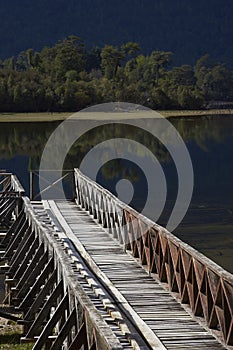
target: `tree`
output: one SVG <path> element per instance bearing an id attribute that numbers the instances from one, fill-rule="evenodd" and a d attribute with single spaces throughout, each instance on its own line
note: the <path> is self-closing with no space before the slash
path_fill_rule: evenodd
<path id="1" fill-rule="evenodd" d="M 104 76 L 108 79 L 112 79 L 116 77 L 117 71 L 125 57 L 125 53 L 120 49 L 117 46 L 115 47 L 111 45 L 105 45 L 101 52 L 101 66 L 103 70 Z"/>
<path id="2" fill-rule="evenodd" d="M 9 96 L 7 88 L 7 84 L 5 80 L 2 77 L 0 80 L 0 109 L 1 111 L 5 111 L 10 109 L 10 103 Z"/>
<path id="3" fill-rule="evenodd" d="M 174 67 L 172 70 L 167 73 L 169 77 L 169 78 L 174 84 L 186 86 L 195 86 L 196 82 L 196 80 L 192 66 L 188 65 L 183 65 L 179 67 Z"/>
<path id="4" fill-rule="evenodd" d="M 121 48 L 121 49 L 125 56 L 129 61 L 129 59 L 133 59 L 135 62 L 135 59 L 140 51 L 141 51 L 140 45 L 138 43 L 134 42 L 129 42 L 127 43 L 122 45 Z"/>
<path id="5" fill-rule="evenodd" d="M 164 109 L 169 108 L 170 105 L 171 107 L 171 102 L 169 98 L 165 92 L 160 88 L 158 87 L 154 87 L 151 91 L 151 93 L 149 97 L 147 99 L 146 105 L 151 108 L 154 109 Z"/>
<path id="6" fill-rule="evenodd" d="M 28 67 L 32 67 L 33 65 L 32 60 L 33 62 L 33 49 L 31 48 L 27 50 L 26 53 Z"/>
<path id="7" fill-rule="evenodd" d="M 233 73 L 227 69 L 224 65 L 216 65 L 211 69 L 207 71 L 203 78 L 203 82 L 202 87 L 204 93 L 207 100 L 216 100 L 229 101 L 233 99 Z"/>
<path id="8" fill-rule="evenodd" d="M 55 46 L 55 50 L 56 54 L 55 53 L 54 67 L 56 71 L 56 76 L 58 80 L 65 80 L 65 75 L 67 71 L 75 70 L 79 73 L 86 68 L 86 52 L 85 47 L 83 41 L 79 37 L 73 36 L 69 36 L 69 37 L 60 42 Z"/>
<path id="9" fill-rule="evenodd" d="M 198 59 L 194 67 L 195 76 L 197 80 L 197 86 L 202 89 L 203 89 L 204 85 L 203 87 L 205 76 L 212 68 L 213 66 L 212 60 L 211 62 L 210 55 L 208 54 L 206 54 L 199 59 Z"/>
<path id="10" fill-rule="evenodd" d="M 100 48 L 96 46 L 89 52 L 87 54 L 86 70 L 89 72 L 91 72 L 93 70 L 97 70 L 101 68 L 101 50 Z"/>
<path id="11" fill-rule="evenodd" d="M 158 83 L 161 71 L 171 63 L 172 55 L 174 55 L 170 52 L 157 51 L 153 51 L 149 57 L 149 65 L 152 76 L 154 86 L 158 86 Z"/>
<path id="12" fill-rule="evenodd" d="M 184 86 L 180 85 L 182 86 L 178 86 L 177 94 L 178 96 L 178 100 L 179 106 L 183 109 L 199 109 L 203 107 L 204 101 L 203 95 L 201 93 L 198 89 L 192 86 Z"/>

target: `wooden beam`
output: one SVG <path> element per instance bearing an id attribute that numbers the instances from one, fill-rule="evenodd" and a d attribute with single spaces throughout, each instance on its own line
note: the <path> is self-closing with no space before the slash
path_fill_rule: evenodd
<path id="1" fill-rule="evenodd" d="M 20 307 L 18 308 L 23 310 L 28 307 L 39 292 L 41 287 L 45 283 L 46 279 L 48 279 L 50 275 L 54 269 L 54 260 L 52 256 L 49 261 L 45 266 L 44 270 L 41 273 L 38 278 L 34 283 L 31 288 L 28 292 L 19 306 Z M 18 294 L 17 297 L 19 297 Z M 22 288 L 21 291 L 23 290 Z M 21 293 L 20 296 L 22 295 Z"/>
<path id="2" fill-rule="evenodd" d="M 51 291 L 51 290 L 55 289 L 55 285 L 57 282 L 57 270 L 54 270 L 50 277 L 47 281 L 43 288 L 41 290 L 32 304 L 29 309 L 27 313 L 25 314 L 24 319 L 30 321 L 35 319 L 35 315 L 45 302 L 46 296 L 48 296 Z"/>
<path id="3" fill-rule="evenodd" d="M 38 339 L 33 348 L 33 350 L 41 350 L 49 336 L 52 332 L 54 328 L 65 311 L 68 307 L 68 294 L 66 293 L 59 304 L 54 313 L 50 319 L 46 324 L 41 333 Z"/>
<path id="4" fill-rule="evenodd" d="M 75 307 L 68 317 L 60 331 L 50 350 L 54 350 L 61 349 L 64 341 L 68 336 L 71 331 L 73 326 L 76 325 L 76 310 Z"/>
<path id="5" fill-rule="evenodd" d="M 29 330 L 27 334 L 26 333 L 26 338 L 32 338 L 35 336 L 42 325 L 44 320 L 46 319 L 50 312 L 52 306 L 56 306 L 58 298 L 62 296 L 63 294 L 63 281 L 60 281 L 48 299 L 43 306 Z"/>

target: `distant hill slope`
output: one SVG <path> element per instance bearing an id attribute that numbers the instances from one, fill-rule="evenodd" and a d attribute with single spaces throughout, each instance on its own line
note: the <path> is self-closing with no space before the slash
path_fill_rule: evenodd
<path id="1" fill-rule="evenodd" d="M 78 35 L 83 39 L 88 47 L 107 44 L 115 44 L 130 41 L 137 41 L 146 53 L 156 49 L 175 52 L 174 60 L 176 64 L 193 63 L 199 57 L 208 52 L 213 58 L 233 65 L 233 0 L 227 0 L 123 0 L 29 0 L 12 0 L 8 1 L 0 0 L 0 34 L 0 57 L 5 58 L 16 54 L 30 47 L 40 50 L 45 45 L 50 45 L 70 34 Z"/>

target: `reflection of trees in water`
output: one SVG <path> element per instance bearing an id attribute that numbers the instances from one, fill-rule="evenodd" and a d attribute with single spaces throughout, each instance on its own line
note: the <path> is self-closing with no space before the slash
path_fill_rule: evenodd
<path id="1" fill-rule="evenodd" d="M 128 162 L 121 162 L 120 158 L 127 154 L 132 154 L 137 158 L 143 158 L 147 155 L 141 145 L 142 145 L 151 151 L 157 158 L 160 162 L 169 161 L 170 157 L 165 147 L 149 133 L 136 127 L 130 125 L 114 124 L 104 125 L 91 130 L 80 138 L 72 147 L 66 159 L 65 168 L 77 166 L 81 163 L 81 161 L 90 149 L 108 140 L 117 139 L 117 148 L 115 149 L 114 156 L 115 161 L 108 162 L 103 166 L 101 171 L 103 176 L 108 179 L 115 177 L 117 173 L 121 173 L 123 178 L 133 181 L 138 180 L 138 175 L 133 168 L 129 168 Z M 98 159 L 102 160 L 111 158 L 112 152 L 113 150 L 103 146 L 102 150 L 98 151 Z M 130 142 L 132 140 L 138 142 L 136 143 Z M 125 140 L 130 140 L 126 144 Z M 121 137 L 124 141 L 121 142 Z"/>
<path id="2" fill-rule="evenodd" d="M 45 145 L 50 135 L 59 123 L 53 123 L 0 123 L 0 152 L 1 158 L 9 159 L 13 157 L 18 155 L 22 155 L 31 157 L 39 159 L 41 155 Z"/>
<path id="3" fill-rule="evenodd" d="M 121 138 L 137 141 L 138 143 L 143 145 L 151 151 L 157 158 L 161 162 L 169 162 L 171 159 L 165 147 L 149 133 L 141 129 L 128 125 L 124 125 L 123 120 L 121 124 L 115 124 L 105 125 L 93 129 L 81 137 L 71 148 L 65 163 L 65 168 L 71 168 L 79 165 L 84 156 L 91 148 L 108 139 Z M 50 135 L 59 123 L 4 123 L 0 124 L 0 146 L 1 158 L 9 159 L 17 155 L 25 155 L 31 158 L 34 168 L 39 168 L 39 161 L 45 145 Z M 221 117 L 213 119 L 208 117 L 202 118 L 175 118 L 172 122 L 186 143 L 191 141 L 196 143 L 202 149 L 207 150 L 207 140 L 218 143 L 223 142 L 226 137 L 232 136 L 233 132 L 233 123 L 230 115 L 227 118 Z M 133 150 L 138 157 L 145 157 L 144 152 L 140 145 Z M 111 164 L 104 168 L 105 173 L 112 176 L 113 169 L 113 165 Z M 122 144 L 122 150 L 120 144 L 118 144 L 117 154 L 124 154 L 126 144 Z M 154 122 L 146 118 L 145 123 L 150 129 L 150 123 Z M 69 140 L 62 139 L 61 146 Z M 58 149 L 54 149 L 54 154 L 59 151 L 59 146 Z M 122 169 L 127 175 L 127 170 Z M 169 134 L 165 137 L 169 138 Z M 106 148 L 105 152 L 109 152 Z M 56 156 L 53 160 L 56 161 Z"/>
<path id="4" fill-rule="evenodd" d="M 121 159 L 116 159 L 106 163 L 101 169 L 101 173 L 104 178 L 107 179 L 112 179 L 118 177 L 129 180 L 129 181 L 133 183 L 139 181 L 140 177 L 136 167 L 133 166 L 133 165 L 126 161 L 122 161 Z"/>
<path id="5" fill-rule="evenodd" d="M 173 119 L 172 123 L 177 129 L 181 135 L 185 142 L 193 141 L 202 149 L 208 151 L 207 141 L 211 141 L 216 143 L 220 143 L 224 141 L 224 139 L 233 135 L 233 121 L 231 116 L 223 117 L 225 116 L 205 116 L 207 117 L 185 118 L 177 118 Z"/>

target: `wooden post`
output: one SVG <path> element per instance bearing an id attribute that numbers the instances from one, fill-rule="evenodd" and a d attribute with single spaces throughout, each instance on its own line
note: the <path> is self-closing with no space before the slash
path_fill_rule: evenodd
<path id="1" fill-rule="evenodd" d="M 29 197 L 30 195 L 30 200 L 33 200 L 34 198 L 34 174 L 33 170 L 30 170 L 30 192 Z"/>

